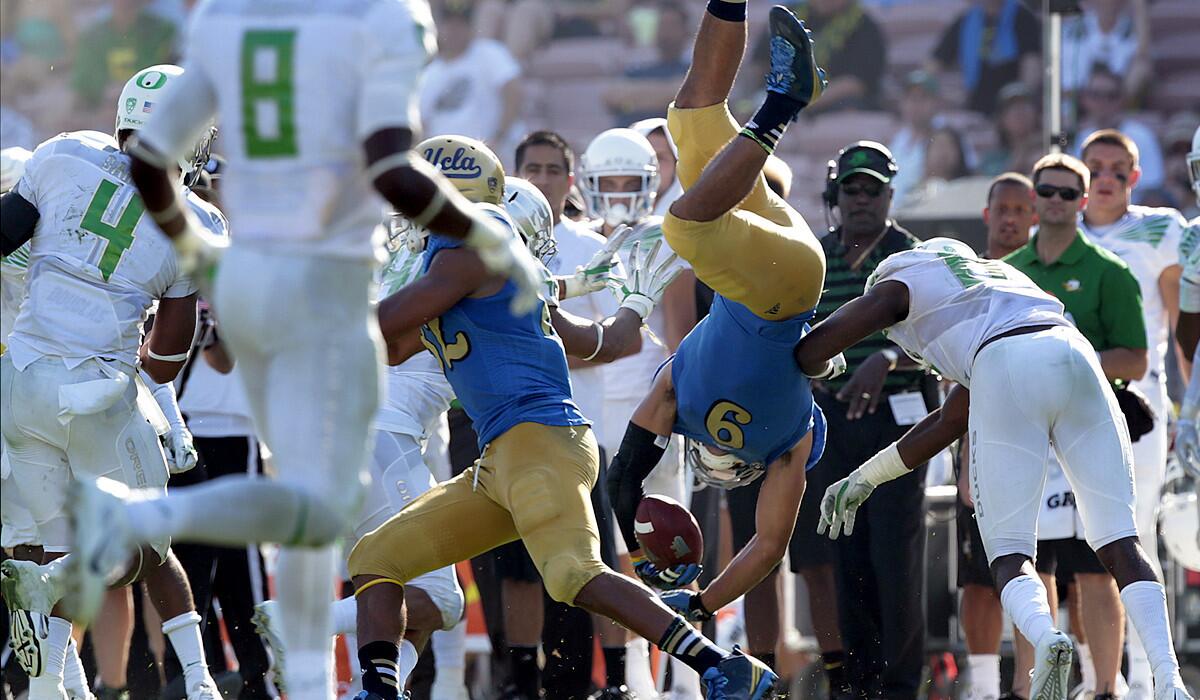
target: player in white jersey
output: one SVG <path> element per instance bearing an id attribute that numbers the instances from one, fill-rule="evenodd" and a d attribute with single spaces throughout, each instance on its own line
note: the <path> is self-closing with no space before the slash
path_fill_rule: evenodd
<path id="1" fill-rule="evenodd" d="M 86 561 L 103 562 L 131 541 L 165 535 L 217 545 L 270 540 L 284 545 L 277 571 L 283 635 L 290 648 L 286 684 L 294 699 L 328 698 L 333 675 L 327 640 L 332 625 L 328 587 L 336 557 L 332 541 L 352 529 L 367 473 L 370 424 L 379 402 L 381 345 L 371 301 L 378 246 L 378 192 L 409 217 L 477 248 L 489 268 L 510 276 L 521 290 L 513 304 L 528 309 L 535 304 L 539 273 L 529 253 L 470 206 L 410 150 L 418 124 L 414 99 L 421 70 L 435 48 L 429 10 L 425 0 L 274 0 L 211 0 L 193 11 L 185 45 L 187 71 L 180 86 L 164 99 L 134 145 L 132 175 L 151 218 L 174 244 L 183 266 L 203 269 L 197 278 L 206 281 L 222 247 L 199 231 L 171 188 L 164 168 L 189 148 L 194 134 L 215 117 L 226 131 L 223 201 L 239 236 L 220 264 L 212 297 L 232 352 L 237 356 L 254 419 L 279 468 L 279 481 L 226 478 L 181 490 L 150 504 L 131 520 L 133 531 L 101 542 L 87 538 L 88 526 L 103 520 L 118 503 L 93 490 L 77 499 L 80 544 L 96 555 Z M 97 572 L 90 566 L 71 577 L 80 587 L 93 591 Z"/>
<path id="2" fill-rule="evenodd" d="M 1167 395 L 1165 364 L 1169 331 L 1179 315 L 1179 290 L 1181 270 L 1179 248 L 1186 223 L 1178 210 L 1131 205 L 1131 197 L 1141 175 L 1137 145 L 1118 130 L 1100 130 L 1084 139 L 1081 158 L 1092 173 L 1087 206 L 1080 218 L 1080 229 L 1095 243 L 1117 254 L 1131 269 L 1141 285 L 1150 364 L 1145 376 L 1134 385 L 1144 394 L 1157 416 L 1153 430 L 1133 443 L 1138 529 L 1154 568 L 1161 573 L 1157 541 L 1157 509 L 1166 471 L 1170 402 Z M 1130 700 L 1145 700 L 1149 697 L 1150 669 L 1145 652 L 1132 627 L 1128 636 Z M 1116 646 L 1112 655 L 1119 658 L 1120 633 L 1109 640 L 1089 640 L 1098 657 L 1098 646 L 1107 642 Z"/>
<path id="3" fill-rule="evenodd" d="M 1152 662 L 1156 700 L 1190 699 L 1181 679 L 1171 640 L 1164 589 L 1140 545 L 1134 518 L 1133 481 L 1129 436 L 1115 399 L 1090 343 L 1064 317 L 1061 303 L 1039 289 L 1029 278 L 1005 263 L 980 260 L 966 244 L 940 237 L 886 259 L 868 281 L 865 295 L 838 310 L 797 344 L 796 358 L 805 373 L 816 376 L 839 351 L 880 330 L 918 361 L 957 383 L 944 404 L 899 439 L 825 492 L 818 530 L 832 537 L 853 532 L 856 511 L 878 485 L 902 476 L 970 430 L 971 490 L 984 546 L 1002 604 L 1026 638 L 1035 641 L 1036 653 L 1030 700 L 1065 699 L 1072 652 L 1071 640 L 1054 626 L 1044 589 L 1033 566 L 1038 508 L 1052 445 L 1073 487 L 1090 545 L 1117 581 L 1127 613 L 1145 642 Z"/>
<path id="4" fill-rule="evenodd" d="M 30 687 L 30 698 L 61 698 L 71 625 L 58 601 L 64 597 L 63 571 L 85 555 L 62 556 L 73 550 L 66 504 L 71 481 L 107 477 L 126 485 L 164 492 L 171 463 L 191 453 L 190 440 L 174 444 L 169 460 L 162 452 L 155 424 L 163 418 L 157 406 L 140 401 L 138 366 L 177 412 L 170 383 L 187 355 L 195 325 L 195 285 L 181 271 L 170 245 L 156 232 L 130 179 L 130 158 L 123 149 L 159 99 L 182 73 L 178 67 L 165 65 L 146 68 L 127 81 L 118 105 L 115 136 L 88 131 L 61 134 L 37 147 L 16 187 L 0 199 L 4 255 L 29 240 L 26 287 L 0 367 L 0 424 L 18 498 L 34 517 L 45 566 L 11 560 L 3 564 L 3 585 L 9 608 L 52 616 L 36 634 L 24 636 L 25 647 L 36 652 Z M 188 699 L 220 697 L 207 671 L 196 614 L 185 574 L 169 548 L 169 538 L 159 538 L 137 552 L 131 563 L 116 558 L 104 568 L 98 582 L 119 585 L 143 579 L 184 668 Z M 178 170 L 172 184 L 183 193 L 189 211 L 210 236 L 226 235 L 222 214 L 180 186 Z M 211 128 L 194 145 L 184 173 L 208 158 Z M 143 345 L 142 323 L 157 302 L 157 322 Z"/>

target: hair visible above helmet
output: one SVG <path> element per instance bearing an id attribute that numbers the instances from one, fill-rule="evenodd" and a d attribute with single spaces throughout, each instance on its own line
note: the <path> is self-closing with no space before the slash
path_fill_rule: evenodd
<path id="1" fill-rule="evenodd" d="M 766 468 L 762 462 L 747 463 L 731 453 L 715 454 L 699 441 L 685 437 L 685 462 L 691 467 L 696 478 L 702 483 L 724 489 L 731 489 L 749 484 L 765 474 Z"/>
<path id="2" fill-rule="evenodd" d="M 502 164 L 495 154 L 482 142 L 468 137 L 457 135 L 442 135 L 429 138 L 418 144 L 415 149 L 420 156 L 433 165 L 450 181 L 453 186 L 471 202 L 501 205 L 505 187 L 505 174 Z"/>
<path id="3" fill-rule="evenodd" d="M 581 157 L 579 185 L 592 215 L 602 218 L 608 226 L 613 227 L 622 224 L 630 224 L 652 213 L 659 184 L 657 156 L 650 142 L 638 132 L 628 128 L 615 128 L 604 131 L 593 139 Z M 635 176 L 641 178 L 641 185 L 637 190 L 626 192 L 601 192 L 599 178 L 611 176 Z"/>
<path id="4" fill-rule="evenodd" d="M 1197 198 L 1197 202 L 1200 203 L 1200 126 L 1198 126 L 1193 135 L 1191 149 L 1186 157 L 1193 190 Z"/>
<path id="5" fill-rule="evenodd" d="M 553 232 L 554 225 L 552 209 L 544 194 L 534 185 L 525 179 L 512 177 L 505 179 L 505 186 L 503 206 L 515 223 L 530 252 L 545 265 L 556 252 L 557 248 Z"/>
<path id="6" fill-rule="evenodd" d="M 116 135 L 120 142 L 120 131 L 138 131 L 145 126 L 156 106 L 163 101 L 169 85 L 185 73 L 181 67 L 170 64 L 158 64 L 139 71 L 126 82 L 118 99 L 115 127 Z M 212 143 L 217 133 L 216 126 L 210 124 L 203 132 L 190 155 L 179 161 L 184 180 L 184 185 L 190 187 L 197 180 L 199 169 L 207 164 L 210 158 Z"/>
<path id="7" fill-rule="evenodd" d="M 0 194 L 7 192 L 13 188 L 23 175 L 26 164 L 33 154 L 27 149 L 20 147 L 11 147 L 0 150 Z"/>

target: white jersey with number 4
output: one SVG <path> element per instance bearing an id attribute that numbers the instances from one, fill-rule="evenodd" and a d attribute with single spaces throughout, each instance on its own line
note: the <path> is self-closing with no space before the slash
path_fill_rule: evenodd
<path id="1" fill-rule="evenodd" d="M 91 358 L 113 359 L 133 366 L 141 338 L 142 324 L 156 299 L 185 297 L 197 291 L 193 283 L 179 272 L 173 246 L 144 211 L 143 204 L 129 178 L 130 161 L 110 135 L 89 131 L 65 133 L 38 146 L 14 190 L 37 209 L 40 216 L 30 243 L 25 296 L 8 342 L 14 363 L 21 370 L 43 355 L 63 357 L 71 368 Z M 216 209 L 189 192 L 186 199 L 197 220 L 214 235 L 226 235 L 225 221 Z"/>
<path id="2" fill-rule="evenodd" d="M 878 266 L 873 276 L 875 284 L 892 280 L 906 285 L 909 292 L 909 310 L 907 318 L 884 331 L 888 338 L 899 345 L 916 360 L 930 366 L 943 376 L 969 388 L 973 361 L 982 343 L 999 334 L 1022 327 L 1041 325 L 1071 326 L 1064 316 L 1062 303 L 1039 288 L 1024 274 L 1004 262 L 964 257 L 947 252 L 908 250 L 891 255 Z"/>
<path id="3" fill-rule="evenodd" d="M 382 203 L 367 177 L 363 141 L 381 129 L 406 127 L 419 131 L 416 102 L 418 76 L 435 47 L 428 3 L 421 0 L 211 0 L 195 9 L 186 38 L 184 72 L 140 135 L 143 143 L 172 159 L 191 152 L 196 134 L 214 117 L 220 128 L 220 150 L 228 161 L 222 185 L 222 206 L 238 233 L 236 244 L 266 245 L 273 251 L 363 259 L 376 256 L 382 239 L 378 216 Z"/>

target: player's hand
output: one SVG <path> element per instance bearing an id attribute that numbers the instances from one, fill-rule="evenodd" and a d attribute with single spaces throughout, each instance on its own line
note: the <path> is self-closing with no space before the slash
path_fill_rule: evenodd
<path id="1" fill-rule="evenodd" d="M 840 534 L 851 535 L 853 531 L 857 510 L 867 499 L 875 488 L 859 475 L 858 469 L 846 477 L 830 486 L 826 491 L 821 502 L 821 515 L 817 527 L 817 534 L 828 534 L 830 539 L 836 539 Z"/>
<path id="2" fill-rule="evenodd" d="M 161 437 L 166 457 L 168 469 L 171 474 L 180 474 L 191 470 L 198 464 L 198 454 L 193 442 L 193 438 L 189 430 L 182 424 L 172 425 L 170 430 Z"/>
<path id="3" fill-rule="evenodd" d="M 619 273 L 617 253 L 632 231 L 630 227 L 621 224 L 612 234 L 601 249 L 596 252 L 588 262 L 576 268 L 574 275 L 564 278 L 564 298 L 571 298 L 597 292 L 611 286 L 619 286 L 625 282 L 625 277 Z"/>
<path id="4" fill-rule="evenodd" d="M 890 367 L 890 363 L 883 355 L 876 353 L 869 356 L 862 362 L 836 396 L 838 400 L 848 403 L 847 420 L 857 420 L 866 413 L 875 414 Z"/>
<path id="5" fill-rule="evenodd" d="M 190 222 L 179 235 L 171 239 L 175 248 L 181 273 L 191 277 L 200 288 L 203 295 L 210 298 L 216 269 L 229 244 L 228 238 L 216 236 Z"/>
<path id="6" fill-rule="evenodd" d="M 1186 472 L 1195 479 L 1200 479 L 1200 436 L 1197 431 L 1197 426 L 1193 420 L 1183 419 L 1176 422 L 1176 432 L 1174 444 L 1174 449 L 1177 459 Z"/>
<path id="7" fill-rule="evenodd" d="M 699 592 L 683 589 L 666 591 L 659 596 L 662 602 L 691 622 L 703 622 L 712 618 L 714 614 L 703 606 Z"/>
<path id="8" fill-rule="evenodd" d="M 515 284 L 517 292 L 510 305 L 512 315 L 523 315 L 531 311 L 537 305 L 544 280 L 541 266 L 518 236 L 506 231 L 490 220 L 484 224 L 473 226 L 466 240 L 467 245 L 474 248 L 487 269 L 491 272 L 505 276 Z"/>
<path id="9" fill-rule="evenodd" d="M 696 564 L 681 564 L 666 568 L 661 570 L 647 559 L 641 559 L 634 562 L 634 570 L 644 583 L 653 588 L 668 590 L 687 586 L 698 578 L 703 569 L 702 565 Z"/>
<path id="10" fill-rule="evenodd" d="M 630 255 L 630 268 L 625 283 L 616 289 L 621 307 L 632 309 L 643 321 L 648 317 L 662 297 L 666 289 L 682 271 L 682 267 L 676 264 L 678 257 L 674 252 L 659 264 L 654 264 L 662 245 L 661 238 L 653 244 L 646 253 L 642 254 L 642 241 L 635 242 Z"/>

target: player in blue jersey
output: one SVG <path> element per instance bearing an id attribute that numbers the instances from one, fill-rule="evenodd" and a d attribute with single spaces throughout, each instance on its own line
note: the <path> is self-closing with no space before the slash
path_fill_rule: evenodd
<path id="1" fill-rule="evenodd" d="M 805 471 L 818 461 L 824 446 L 824 418 L 813 400 L 809 381 L 791 361 L 790 349 L 807 331 L 825 279 L 822 248 L 802 217 L 767 188 L 761 170 L 790 120 L 821 94 L 825 80 L 813 57 L 811 34 L 793 14 L 778 5 L 770 12 L 771 64 L 763 107 L 740 131 L 725 104 L 746 43 L 745 4 L 712 0 L 702 21 L 688 74 L 668 112 L 668 125 L 679 150 L 678 174 L 685 191 L 663 220 L 664 236 L 673 249 L 692 264 L 697 276 L 717 292 L 710 312 L 682 342 L 676 354 L 661 368 L 647 397 L 635 412 L 609 473 L 608 488 L 637 572 L 650 585 L 671 590 L 662 600 L 694 620 L 702 620 L 754 587 L 779 563 L 787 549 L 805 487 Z M 662 456 L 666 437 L 675 432 L 687 437 L 686 455 L 700 481 L 730 489 L 765 477 L 756 511 L 756 534 L 720 575 L 701 592 L 682 590 L 700 574 L 700 565 L 679 565 L 661 571 L 642 557 L 632 527 L 644 480 Z"/>
<path id="2" fill-rule="evenodd" d="M 381 302 L 380 324 L 394 362 L 419 331 L 420 342 L 439 359 L 446 376 L 478 432 L 481 458 L 461 475 L 436 486 L 356 544 L 348 564 L 358 602 L 359 657 L 363 670 L 363 700 L 395 700 L 402 690 L 396 679 L 397 644 L 405 628 L 404 584 L 419 574 L 469 558 L 515 539 L 523 540 L 552 598 L 608 616 L 638 632 L 694 668 L 707 681 L 710 699 L 758 700 L 772 689 L 776 675 L 752 657 L 718 648 L 636 582 L 610 570 L 600 560 L 599 535 L 589 496 L 598 476 L 598 450 L 588 422 L 572 399 L 563 339 L 556 332 L 552 304 L 546 300 L 534 311 L 513 317 L 509 310 L 516 286 L 486 269 L 476 252 L 452 239 L 431 235 L 425 251 L 424 276 Z M 509 217 L 496 205 L 504 190 L 503 170 L 483 144 L 460 137 L 437 137 L 445 153 L 460 153 L 455 159 L 434 159 L 447 177 L 491 219 L 516 231 Z M 625 286 L 630 291 L 609 328 L 628 327 L 635 333 L 655 294 L 641 291 L 641 270 L 635 268 Z M 652 289 L 665 288 L 655 269 L 649 275 Z M 583 347 L 591 353 L 599 333 L 592 332 Z M 600 345 L 614 335 L 605 330 Z"/>

